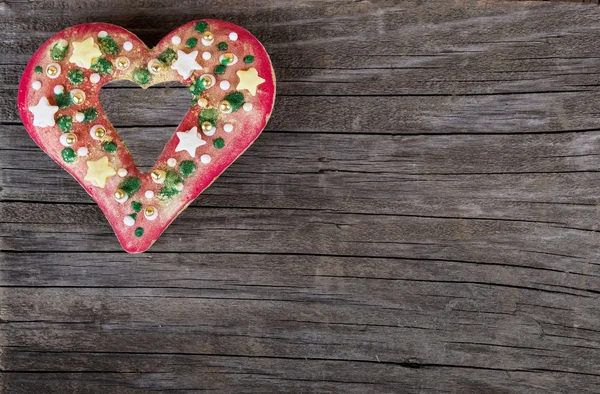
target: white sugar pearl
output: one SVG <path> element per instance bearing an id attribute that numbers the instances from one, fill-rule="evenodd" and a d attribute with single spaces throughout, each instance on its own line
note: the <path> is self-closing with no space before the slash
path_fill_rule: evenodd
<path id="1" fill-rule="evenodd" d="M 87 156 L 89 152 L 87 148 L 85 147 L 80 147 L 77 151 L 78 156 L 83 157 Z"/>
<path id="2" fill-rule="evenodd" d="M 127 175 L 128 171 L 124 168 L 120 168 L 118 171 L 118 175 L 121 177 L 125 177 Z"/>
<path id="3" fill-rule="evenodd" d="M 205 60 L 209 60 L 211 57 L 211 53 L 209 52 L 203 52 L 202 57 Z"/>
<path id="4" fill-rule="evenodd" d="M 177 163 L 176 159 L 174 158 L 169 158 L 167 162 L 167 164 L 171 167 L 175 167 L 175 166 Z"/>
<path id="5" fill-rule="evenodd" d="M 211 161 L 211 156 L 207 154 L 203 154 L 200 158 L 201 163 L 206 164 L 210 163 Z"/>
<path id="6" fill-rule="evenodd" d="M 236 41 L 238 38 L 238 34 L 235 32 L 231 32 L 229 35 L 229 39 L 233 41 Z"/>
<path id="7" fill-rule="evenodd" d="M 129 41 L 127 41 L 123 43 L 123 47 L 125 51 L 131 51 L 133 47 L 133 44 Z"/>
<path id="8" fill-rule="evenodd" d="M 61 47 L 65 47 L 69 44 L 68 43 L 65 39 L 61 39 L 58 41 L 58 45 Z"/>
<path id="9" fill-rule="evenodd" d="M 75 116 L 76 121 L 81 122 L 85 119 L 85 115 L 83 113 L 79 112 L 77 112 Z"/>
<path id="10" fill-rule="evenodd" d="M 245 103 L 243 106 L 244 111 L 248 112 L 252 110 L 253 109 L 253 105 L 250 103 Z"/>
<path id="11" fill-rule="evenodd" d="M 32 82 L 32 87 L 34 90 L 38 90 L 40 89 L 42 85 L 40 81 L 36 81 Z"/>
<path id="12" fill-rule="evenodd" d="M 101 31 L 98 33 L 98 37 L 100 38 L 104 38 L 108 36 L 108 33 L 105 31 Z"/>
<path id="13" fill-rule="evenodd" d="M 204 98 L 200 98 L 199 100 L 198 98 L 198 105 L 203 108 L 207 106 L 208 105 L 208 101 Z"/>
<path id="14" fill-rule="evenodd" d="M 53 88 L 55 94 L 60 94 L 64 92 L 64 86 L 60 85 L 58 85 L 54 87 L 54 90 Z"/>
<path id="15" fill-rule="evenodd" d="M 181 42 L 181 38 L 178 36 L 173 36 L 171 40 L 171 42 L 175 45 L 179 45 Z"/>
<path id="16" fill-rule="evenodd" d="M 233 131 L 233 125 L 231 124 L 225 124 L 223 128 L 225 132 L 226 132 L 230 133 L 229 132 Z"/>
<path id="17" fill-rule="evenodd" d="M 154 192 L 151 190 L 147 190 L 145 193 L 145 197 L 149 199 L 154 197 Z"/>
<path id="18" fill-rule="evenodd" d="M 94 73 L 90 75 L 90 81 L 95 84 L 99 82 L 100 80 L 100 75 L 98 73 Z"/>
<path id="19" fill-rule="evenodd" d="M 130 227 L 134 225 L 135 224 L 135 220 L 130 216 L 125 216 L 127 217 L 124 217 L 123 221 L 125 225 Z"/>
<path id="20" fill-rule="evenodd" d="M 220 88 L 223 90 L 228 90 L 230 87 L 230 83 L 227 81 L 225 80 L 220 82 Z"/>
<path id="21" fill-rule="evenodd" d="M 182 191 L 184 187 L 182 183 L 178 183 L 176 184 L 175 185 L 175 189 L 179 191 Z"/>

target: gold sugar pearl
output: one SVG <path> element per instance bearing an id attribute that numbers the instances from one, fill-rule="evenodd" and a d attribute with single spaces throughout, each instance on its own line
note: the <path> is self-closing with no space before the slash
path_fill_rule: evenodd
<path id="1" fill-rule="evenodd" d="M 154 182 L 158 183 L 162 183 L 164 180 L 166 176 L 166 172 L 162 170 L 153 170 L 151 174 L 151 176 Z"/>
<path id="2" fill-rule="evenodd" d="M 106 130 L 104 128 L 100 127 L 101 128 L 97 128 L 94 132 L 94 135 L 98 138 L 100 139 L 104 137 L 106 134 Z"/>
<path id="3" fill-rule="evenodd" d="M 149 206 L 145 208 L 145 216 L 153 216 L 155 213 L 155 208 L 151 206 Z"/>
<path id="4" fill-rule="evenodd" d="M 209 31 L 208 31 L 204 33 L 203 38 L 204 40 L 208 41 L 212 41 L 214 38 L 211 32 Z"/>
<path id="5" fill-rule="evenodd" d="M 209 132 L 213 127 L 212 123 L 210 121 L 206 121 L 201 124 L 202 131 L 207 132 Z"/>
<path id="6" fill-rule="evenodd" d="M 127 57 L 121 56 L 116 59 L 116 64 L 118 69 L 122 70 L 126 70 L 130 65 L 130 61 Z"/>
<path id="7" fill-rule="evenodd" d="M 222 112 L 226 113 L 231 112 L 232 108 L 231 104 L 226 100 L 222 100 L 224 101 L 221 101 L 219 107 Z"/>
<path id="8" fill-rule="evenodd" d="M 202 78 L 202 85 L 206 88 L 210 87 L 211 86 L 213 82 L 211 78 L 207 76 L 206 76 Z"/>
<path id="9" fill-rule="evenodd" d="M 162 67 L 161 63 L 157 60 L 151 60 L 149 64 L 149 71 L 155 74 L 159 73 L 162 69 Z"/>
<path id="10" fill-rule="evenodd" d="M 46 74 L 50 77 L 52 78 L 57 77 L 60 72 L 60 66 L 56 64 L 50 64 L 46 69 Z"/>
<path id="11" fill-rule="evenodd" d="M 79 90 L 75 90 L 70 93 L 73 103 L 77 105 L 82 104 L 85 100 L 85 94 L 83 91 Z"/>
<path id="12" fill-rule="evenodd" d="M 126 197 L 127 195 L 125 191 L 121 189 L 117 189 L 114 193 L 114 195 L 115 199 L 120 200 Z"/>
<path id="13" fill-rule="evenodd" d="M 66 136 L 65 140 L 68 145 L 72 145 L 76 142 L 76 138 L 75 134 L 70 133 Z"/>

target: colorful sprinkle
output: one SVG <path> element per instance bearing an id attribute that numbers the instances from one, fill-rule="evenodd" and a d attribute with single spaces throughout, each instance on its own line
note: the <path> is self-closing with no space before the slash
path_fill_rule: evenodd
<path id="1" fill-rule="evenodd" d="M 142 85 L 147 84 L 150 80 L 150 72 L 146 69 L 140 69 L 133 72 L 133 80 L 137 83 Z"/>
<path id="2" fill-rule="evenodd" d="M 37 65 L 34 69 L 35 73 L 41 74 L 43 72 L 43 68 L 42 67 L 38 65 L 38 67 Z"/>
<path id="3" fill-rule="evenodd" d="M 198 22 L 195 26 L 195 30 L 202 33 L 205 32 L 208 26 L 208 24 L 207 23 L 202 21 L 203 22 Z"/>
<path id="4" fill-rule="evenodd" d="M 218 64 L 214 69 L 214 74 L 221 75 L 222 73 L 223 75 L 226 70 L 226 66 L 222 64 Z"/>
<path id="5" fill-rule="evenodd" d="M 63 160 L 68 163 L 73 163 L 77 158 L 77 156 L 75 152 L 72 148 L 64 148 L 61 153 Z"/>
<path id="6" fill-rule="evenodd" d="M 195 172 L 196 168 L 194 162 L 190 160 L 185 160 L 187 161 L 183 161 L 180 165 L 180 170 L 181 174 L 185 177 L 188 177 Z"/>
<path id="7" fill-rule="evenodd" d="M 117 146 L 114 142 L 110 141 L 109 141 L 102 143 L 102 150 L 106 151 L 110 153 L 115 153 L 117 150 Z"/>
<path id="8" fill-rule="evenodd" d="M 60 130 L 64 132 L 68 132 L 72 130 L 73 126 L 73 119 L 71 116 L 67 115 L 59 115 L 56 120 L 57 125 Z"/>
<path id="9" fill-rule="evenodd" d="M 144 229 L 140 227 L 136 228 L 134 234 L 136 235 L 134 236 L 141 237 L 143 235 L 144 231 Z"/>
<path id="10" fill-rule="evenodd" d="M 96 59 L 94 63 L 92 63 L 90 68 L 94 71 L 103 76 L 105 75 L 112 74 L 113 72 L 113 65 L 110 61 L 103 57 L 100 57 Z"/>
<path id="11" fill-rule="evenodd" d="M 213 141 L 214 148 L 220 149 L 224 147 L 225 146 L 225 142 L 223 138 L 218 138 Z"/>
<path id="12" fill-rule="evenodd" d="M 142 203 L 141 203 L 137 201 L 132 201 L 132 209 L 136 212 L 140 212 L 142 208 Z"/>
<path id="13" fill-rule="evenodd" d="M 249 64 L 253 63 L 255 59 L 254 56 L 250 55 L 246 55 L 248 56 L 245 56 L 243 60 L 245 64 Z"/>
<path id="14" fill-rule="evenodd" d="M 77 68 L 70 70 L 67 75 L 67 78 L 72 84 L 77 85 L 81 84 L 84 80 L 84 74 L 82 70 Z"/>
<path id="15" fill-rule="evenodd" d="M 197 38 L 193 37 L 187 40 L 185 44 L 187 48 L 194 48 L 197 44 L 198 41 Z"/>
<path id="16" fill-rule="evenodd" d="M 228 49 L 228 44 L 225 42 L 220 42 L 218 45 L 218 49 L 222 51 L 224 51 Z"/>

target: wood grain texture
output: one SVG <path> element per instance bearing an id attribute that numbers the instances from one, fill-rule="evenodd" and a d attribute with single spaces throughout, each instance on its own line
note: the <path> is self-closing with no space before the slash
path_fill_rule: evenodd
<path id="1" fill-rule="evenodd" d="M 600 118 L 596 99 L 600 86 L 600 8 L 574 2 L 454 1 L 323 1 L 167 2 L 155 0 L 33 1 L 0 2 L 0 304 L 0 392 L 13 393 L 543 393 L 596 393 L 600 391 L 600 198 Z M 175 221 L 147 254 L 125 255 L 101 212 L 84 191 L 33 143 L 20 123 L 15 105 L 19 77 L 30 55 L 52 34 L 75 23 L 99 21 L 123 25 L 152 45 L 173 28 L 198 17 L 226 19 L 245 26 L 263 42 L 272 57 L 278 79 L 278 102 L 266 131 L 249 150 Z M 189 103 L 188 91 L 178 84 L 154 87 L 148 93 L 123 82 L 105 87 L 101 93 L 104 106 L 143 167 L 150 168 Z"/>

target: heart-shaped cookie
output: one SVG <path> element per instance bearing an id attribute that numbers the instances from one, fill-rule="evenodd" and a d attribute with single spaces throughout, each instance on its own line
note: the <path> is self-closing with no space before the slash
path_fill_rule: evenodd
<path id="1" fill-rule="evenodd" d="M 273 108 L 275 95 L 275 77 L 269 57 L 261 43 L 246 30 L 231 23 L 215 20 L 199 20 L 184 25 L 170 33 L 151 50 L 133 33 L 120 27 L 102 23 L 83 24 L 65 29 L 48 40 L 33 56 L 25 70 L 19 86 L 18 107 L 26 129 L 37 144 L 52 158 L 77 179 L 102 209 L 126 252 L 142 252 L 147 250 L 179 213 L 208 186 L 251 145 L 265 127 Z M 132 80 L 143 88 L 165 81 L 178 81 L 188 86 L 191 94 L 191 107 L 149 173 L 139 171 L 128 148 L 103 111 L 99 99 L 100 88 L 110 80 Z"/>

